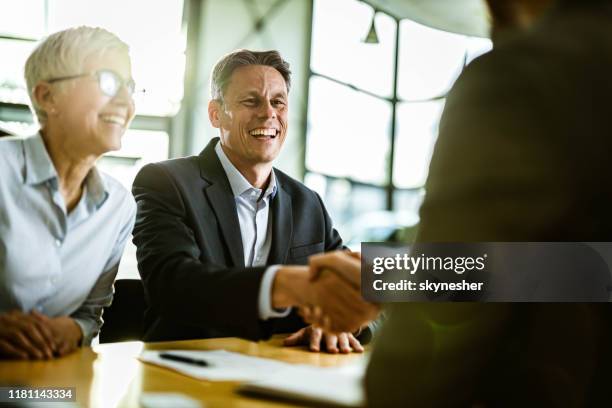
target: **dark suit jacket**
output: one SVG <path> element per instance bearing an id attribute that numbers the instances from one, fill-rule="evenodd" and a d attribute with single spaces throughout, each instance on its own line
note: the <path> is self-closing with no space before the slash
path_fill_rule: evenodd
<path id="1" fill-rule="evenodd" d="M 269 337 L 273 333 L 294 331 L 305 325 L 295 312 L 285 318 L 270 319 L 264 322 L 258 319 L 258 296 L 261 279 L 266 267 L 245 267 L 239 223 L 234 199 L 228 179 L 214 150 L 215 145 L 219 139 L 215 137 L 199 155 L 146 165 L 134 180 L 133 191 L 138 207 L 134 236 L 139 269 L 145 289 L 145 294 L 148 307 L 145 316 L 145 339 L 151 341 L 234 336 L 256 339 Z M 283 264 L 306 264 L 308 256 L 342 247 L 342 240 L 334 228 L 319 195 L 275 168 L 279 188 L 271 204 L 272 242 L 268 265 Z"/>
<path id="2" fill-rule="evenodd" d="M 584 4 L 572 9 L 558 8 L 529 31 L 506 38 L 489 53 L 474 61 L 460 76 L 447 100 L 429 172 L 417 241 L 424 242 L 549 241 L 612 241 L 612 183 L 610 179 L 610 158 L 612 150 L 611 104 L 612 86 L 612 6 Z M 404 304 L 394 305 L 387 325 L 381 331 L 367 374 L 368 401 L 372 407 L 527 406 L 612 406 L 608 380 L 612 369 L 610 304 Z"/>

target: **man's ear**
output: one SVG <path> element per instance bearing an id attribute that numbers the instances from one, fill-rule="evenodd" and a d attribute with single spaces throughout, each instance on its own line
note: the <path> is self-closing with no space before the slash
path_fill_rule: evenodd
<path id="1" fill-rule="evenodd" d="M 39 82 L 34 88 L 32 95 L 38 106 L 49 115 L 55 114 L 57 112 L 56 105 L 55 107 L 56 102 L 53 91 L 51 85 L 47 82 Z"/>
<path id="2" fill-rule="evenodd" d="M 209 119 L 213 127 L 217 128 L 221 128 L 221 122 L 222 108 L 221 104 L 218 100 L 214 99 L 209 101 L 208 107 L 208 111 Z"/>

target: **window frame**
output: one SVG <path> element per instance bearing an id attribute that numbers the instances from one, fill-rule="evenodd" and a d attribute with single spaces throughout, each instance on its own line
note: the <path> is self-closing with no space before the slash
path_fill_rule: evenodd
<path id="1" fill-rule="evenodd" d="M 365 0 L 360 0 L 372 7 L 374 14 L 383 14 L 391 18 L 395 23 L 395 43 L 393 59 L 392 96 L 384 97 L 334 77 L 324 74 L 313 69 L 312 64 L 309 68 L 309 84 L 311 78 L 318 77 L 331 81 L 339 85 L 347 87 L 354 91 L 362 93 L 374 98 L 391 103 L 391 122 L 389 128 L 389 157 L 386 170 L 384 185 L 369 183 L 347 177 L 342 178 L 350 183 L 351 187 L 356 186 L 368 186 L 385 190 L 386 194 L 386 210 L 391 211 L 398 210 L 394 204 L 394 197 L 396 192 L 406 192 L 418 195 L 424 191 L 424 185 L 410 188 L 401 188 L 396 186 L 393 181 L 396 150 L 396 142 L 399 136 L 397 126 L 398 122 L 397 117 L 398 105 L 402 103 L 423 103 L 437 101 L 446 99 L 448 92 L 428 98 L 418 99 L 404 99 L 399 97 L 399 72 L 401 25 L 402 20 L 387 12 L 376 7 Z M 339 179 L 339 177 L 325 174 L 308 168 L 305 158 L 307 153 L 309 136 L 305 135 L 304 146 L 304 175 L 311 173 L 324 177 L 328 183 Z M 460 74 L 469 62 L 469 50 L 466 46 Z M 311 17 L 311 31 L 310 35 L 311 45 L 316 15 L 312 12 Z M 313 50 L 311 46 L 311 55 Z M 310 97 L 310 88 L 308 93 Z"/>

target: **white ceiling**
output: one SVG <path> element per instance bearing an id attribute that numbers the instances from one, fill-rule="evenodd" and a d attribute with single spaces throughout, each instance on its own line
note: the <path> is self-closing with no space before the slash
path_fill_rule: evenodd
<path id="1" fill-rule="evenodd" d="M 490 23 L 487 8 L 484 0 L 362 0 L 366 3 L 399 19 L 407 18 L 411 20 L 427 26 L 442 30 L 471 36 L 490 37 Z"/>

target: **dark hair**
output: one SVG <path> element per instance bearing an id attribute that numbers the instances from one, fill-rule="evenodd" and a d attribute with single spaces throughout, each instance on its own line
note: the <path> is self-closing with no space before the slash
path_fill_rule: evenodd
<path id="1" fill-rule="evenodd" d="M 288 92 L 290 88 L 290 78 L 291 72 L 289 67 L 289 63 L 283 60 L 279 52 L 274 50 L 266 51 L 252 51 L 244 49 L 239 49 L 228 54 L 221 58 L 216 64 L 213 69 L 211 77 L 211 95 L 213 99 L 222 100 L 225 91 L 229 83 L 232 73 L 239 67 L 251 65 L 263 65 L 273 67 L 281 74 L 285 81 Z"/>

